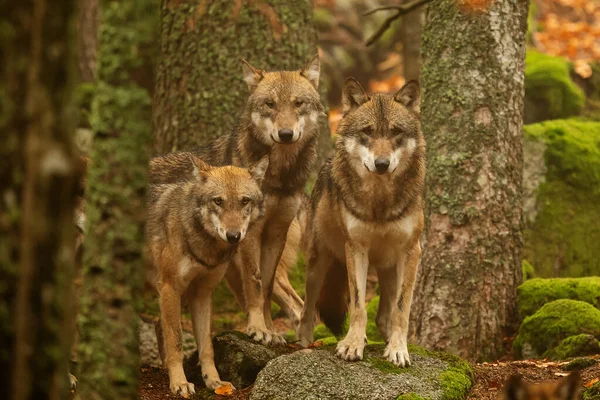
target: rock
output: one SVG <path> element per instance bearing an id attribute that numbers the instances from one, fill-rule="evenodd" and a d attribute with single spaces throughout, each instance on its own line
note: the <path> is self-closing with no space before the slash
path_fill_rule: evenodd
<path id="1" fill-rule="evenodd" d="M 584 357 L 580 357 L 571 361 L 567 364 L 563 366 L 562 365 L 562 369 L 566 371 L 581 370 L 585 369 L 598 363 L 598 360 L 597 360 L 593 358 Z"/>
<path id="2" fill-rule="evenodd" d="M 533 314 L 545 304 L 555 300 L 564 299 L 569 299 L 581 301 L 588 303 L 600 310 L 600 277 L 585 277 L 583 278 L 575 278 L 531 279 L 523 283 L 518 289 L 518 305 L 521 318 L 527 317 Z"/>
<path id="3" fill-rule="evenodd" d="M 217 335 L 213 340 L 214 351 L 215 355 L 215 364 L 222 380 L 229 381 L 237 388 L 243 388 L 251 385 L 255 380 L 258 374 L 265 366 L 268 362 L 282 354 L 286 354 L 294 350 L 286 346 L 264 346 L 259 344 L 248 338 L 246 334 L 235 331 L 228 331 Z"/>
<path id="4" fill-rule="evenodd" d="M 576 357 L 598 354 L 600 354 L 600 342 L 593 335 L 587 334 L 581 334 L 579 335 L 571 336 L 562 341 L 558 346 L 546 353 L 547 357 L 554 360 L 561 360 L 569 358 Z"/>
<path id="5" fill-rule="evenodd" d="M 600 240 L 600 230 L 598 224 L 600 215 L 600 122 L 567 119 L 549 121 L 525 126 L 524 157 L 525 162 L 524 177 L 524 211 L 526 224 L 524 234 L 524 258 L 535 267 L 537 277 L 565 276 L 574 277 L 600 275 L 600 254 L 598 244 Z"/>
<path id="6" fill-rule="evenodd" d="M 537 357 L 544 356 L 566 338 L 581 334 L 587 334 L 594 335 L 597 340 L 600 335 L 600 310 L 585 302 L 567 299 L 551 301 L 546 304 L 535 313 L 524 320 L 519 329 L 519 333 L 512 345 L 518 354 L 528 357 L 532 355 Z M 528 354 L 530 349 L 533 354 Z"/>
<path id="7" fill-rule="evenodd" d="M 368 345 L 365 350 L 365 361 L 351 362 L 343 361 L 334 355 L 335 346 L 302 350 L 275 358 L 259 373 L 250 396 L 250 400 L 283 399 L 398 399 L 464 399 L 472 383 L 472 373 L 467 363 L 456 357 L 441 353 L 428 352 L 415 346 L 409 346 L 413 366 L 401 369 L 381 358 L 385 345 Z"/>

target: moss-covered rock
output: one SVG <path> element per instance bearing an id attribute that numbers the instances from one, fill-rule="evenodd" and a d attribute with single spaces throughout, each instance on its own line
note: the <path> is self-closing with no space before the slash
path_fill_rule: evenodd
<path id="1" fill-rule="evenodd" d="M 588 368 L 598 363 L 598 360 L 588 357 L 579 357 L 562 366 L 563 371 L 567 371 L 580 370 Z"/>
<path id="2" fill-rule="evenodd" d="M 364 361 L 354 362 L 345 362 L 334 355 L 335 346 L 304 350 L 279 357 L 269 362 L 259 374 L 253 388 L 250 400 L 275 399 L 327 398 L 336 399 L 389 399 L 393 398 L 405 400 L 434 399 L 454 400 L 465 399 L 473 380 L 473 374 L 468 364 L 457 357 L 443 353 L 430 352 L 416 346 L 408 346 L 413 363 L 411 367 L 401 369 L 381 358 L 385 346 L 380 344 L 366 346 Z"/>
<path id="3" fill-rule="evenodd" d="M 552 301 L 562 299 L 569 299 L 582 301 L 591 304 L 600 310 L 600 277 L 587 277 L 583 278 L 565 278 L 543 279 L 538 278 L 529 280 L 523 283 L 518 289 L 518 304 L 520 315 L 523 319 L 533 314 L 545 304 Z"/>
<path id="4" fill-rule="evenodd" d="M 600 343 L 594 335 L 586 334 L 581 334 L 579 335 L 571 336 L 562 341 L 557 347 L 545 353 L 545 356 L 554 360 L 561 360 L 569 358 L 596 354 L 600 354 Z"/>
<path id="5" fill-rule="evenodd" d="M 582 400 L 600 400 L 600 382 L 597 382 L 589 388 L 586 389 L 582 394 Z"/>
<path id="6" fill-rule="evenodd" d="M 600 275 L 600 210 L 600 126 L 600 122 L 571 119 L 550 121 L 525 126 L 524 158 L 525 162 L 524 178 L 526 222 L 524 256 L 535 267 L 537 276 L 541 277 L 562 276 L 583 276 Z"/>
<path id="7" fill-rule="evenodd" d="M 594 335 L 597 339 L 600 335 L 600 310 L 585 302 L 567 299 L 547 303 L 534 314 L 526 318 L 520 326 L 519 333 L 515 340 L 513 345 L 517 354 L 526 357 L 539 357 L 556 347 L 560 342 L 569 337 L 581 334 L 587 334 Z"/>
<path id="8" fill-rule="evenodd" d="M 585 104 L 585 93 L 571 80 L 569 62 L 565 59 L 544 54 L 531 50 L 526 54 L 525 89 L 525 122 L 530 123 L 573 116 L 580 114 Z"/>
<path id="9" fill-rule="evenodd" d="M 523 281 L 526 281 L 535 277 L 535 272 L 534 268 L 527 260 L 523 260 L 522 263 L 522 267 Z"/>

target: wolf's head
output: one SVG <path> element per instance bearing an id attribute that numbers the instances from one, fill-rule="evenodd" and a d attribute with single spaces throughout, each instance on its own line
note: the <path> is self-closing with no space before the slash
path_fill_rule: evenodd
<path id="1" fill-rule="evenodd" d="M 342 96 L 343 116 L 337 132 L 340 136 L 339 149 L 349 155 L 353 167 L 362 176 L 369 173 L 384 174 L 399 174 L 406 170 L 415 154 L 423 152 L 424 142 L 420 128 L 419 114 L 420 110 L 420 89 L 417 81 L 411 81 L 406 84 L 395 94 L 367 94 L 355 79 L 349 78 L 346 82 Z"/>
<path id="2" fill-rule="evenodd" d="M 243 60 L 243 76 L 251 92 L 246 107 L 254 127 L 253 131 L 257 139 L 262 143 L 268 146 L 276 144 L 289 144 L 296 143 L 318 134 L 318 119 L 323 109 L 317 89 L 319 80 L 320 66 L 318 56 L 315 56 L 311 62 L 303 69 L 298 71 L 287 71 L 267 72 L 253 67 L 247 62 Z"/>
<path id="3" fill-rule="evenodd" d="M 263 196 L 260 186 L 269 163 L 267 155 L 249 169 L 244 169 L 232 166 L 218 167 L 213 167 L 192 155 L 192 161 L 194 165 L 194 175 L 198 181 L 191 192 L 194 208 L 194 219 L 200 222 L 206 231 L 213 236 L 231 244 L 237 244 L 243 240 L 248 230 L 257 219 L 263 215 L 264 211 Z"/>
<path id="4" fill-rule="evenodd" d="M 569 375 L 556 383 L 544 383 L 536 385 L 528 384 L 524 383 L 522 379 L 519 375 L 513 375 L 506 383 L 501 399 L 504 400 L 575 400 L 579 398 L 579 386 L 580 377 L 579 372 L 575 371 Z"/>

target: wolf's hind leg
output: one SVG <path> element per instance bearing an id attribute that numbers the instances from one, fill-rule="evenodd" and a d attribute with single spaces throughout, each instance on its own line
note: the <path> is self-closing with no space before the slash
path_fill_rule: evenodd
<path id="1" fill-rule="evenodd" d="M 194 280 L 189 287 L 187 295 L 192 319 L 193 329 L 198 349 L 199 357 L 199 363 L 202 370 L 202 376 L 205 384 L 208 389 L 213 390 L 221 386 L 226 385 L 233 386 L 230 382 L 226 382 L 221 380 L 214 364 L 214 350 L 212 344 L 210 333 L 211 319 L 212 297 L 214 290 L 225 274 L 225 267 L 218 270 L 214 271 L 206 276 Z"/>
<path id="2" fill-rule="evenodd" d="M 419 241 L 416 241 L 414 246 L 408 250 L 408 253 L 401 255 L 396 266 L 398 287 L 395 298 L 395 303 L 391 314 L 392 324 L 392 332 L 390 336 L 383 356 L 396 365 L 402 367 L 408 366 L 411 364 L 407 346 L 408 327 L 410 311 L 419 260 L 421 252 Z"/>

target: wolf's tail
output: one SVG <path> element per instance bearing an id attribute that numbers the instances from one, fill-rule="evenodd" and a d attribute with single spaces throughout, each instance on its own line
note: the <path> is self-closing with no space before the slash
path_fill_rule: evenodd
<path id="1" fill-rule="evenodd" d="M 349 294 L 349 289 L 346 266 L 336 261 L 329 269 L 325 277 L 325 280 L 316 307 L 321 319 L 334 335 L 340 337 L 344 332 L 346 315 L 348 310 Z"/>

